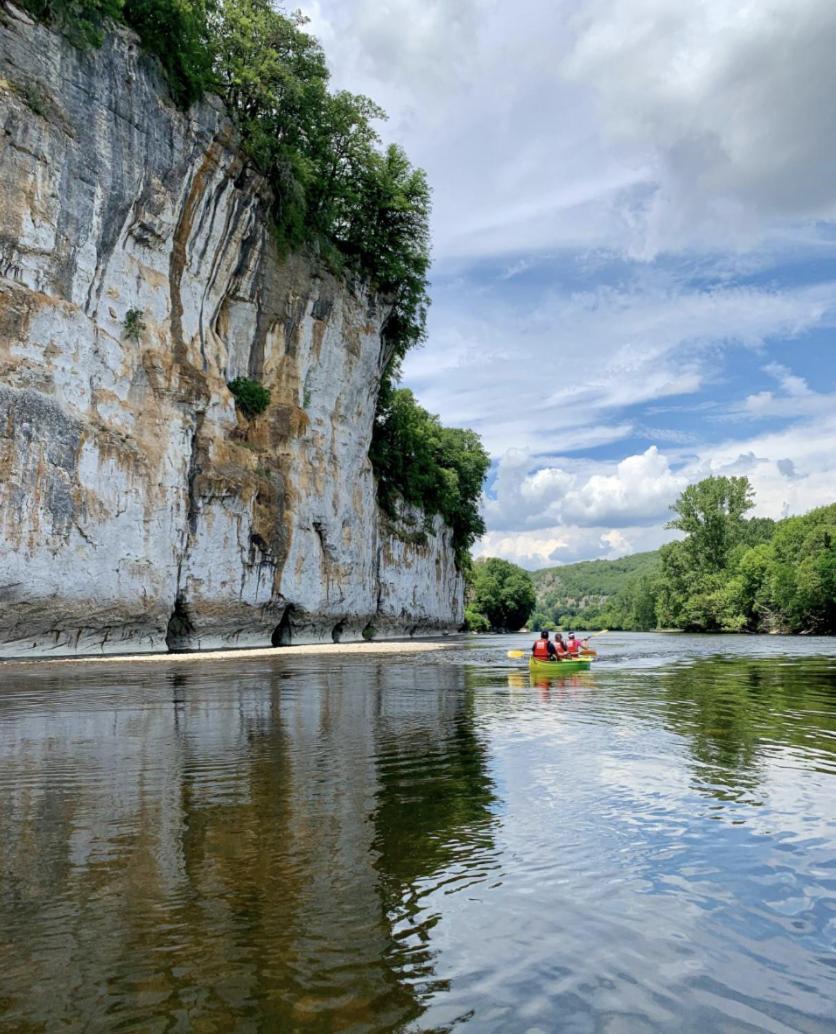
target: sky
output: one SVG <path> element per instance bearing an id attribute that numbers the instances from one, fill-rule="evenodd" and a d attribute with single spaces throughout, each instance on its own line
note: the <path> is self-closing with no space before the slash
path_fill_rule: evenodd
<path id="1" fill-rule="evenodd" d="M 531 569 L 655 548 L 673 535 L 664 527 L 673 501 L 687 484 L 712 474 L 747 475 L 756 489 L 756 514 L 776 518 L 836 501 L 836 54 L 836 4 L 831 0 L 514 0 L 311 0 L 301 6 L 326 51 L 334 86 L 373 97 L 389 114 L 380 136 L 403 146 L 414 163 L 426 169 L 433 192 L 432 306 L 426 343 L 407 357 L 403 382 L 443 423 L 476 429 L 493 458 L 483 501 L 487 530 L 474 553 L 504 557 Z"/>

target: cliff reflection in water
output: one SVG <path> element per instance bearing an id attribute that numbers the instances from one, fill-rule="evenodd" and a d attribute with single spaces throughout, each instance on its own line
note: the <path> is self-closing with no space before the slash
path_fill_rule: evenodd
<path id="1" fill-rule="evenodd" d="M 78 1025 L 100 1016 L 104 1027 L 141 1023 L 142 1030 L 195 1029 L 211 1019 L 210 1029 L 388 1029 L 417 1017 L 435 978 L 428 934 L 435 918 L 422 907 L 422 895 L 442 880 L 479 881 L 492 863 L 492 785 L 486 773 L 485 750 L 474 732 L 472 694 L 462 688 L 461 669 L 427 666 L 394 677 L 389 665 L 363 663 L 296 677 L 278 670 L 237 675 L 226 667 L 179 669 L 165 677 L 133 674 L 94 685 L 57 677 L 47 714 L 24 685 L 0 698 L 2 722 L 0 843 L 3 907 L 0 922 L 0 1004 L 14 1029 Z"/>

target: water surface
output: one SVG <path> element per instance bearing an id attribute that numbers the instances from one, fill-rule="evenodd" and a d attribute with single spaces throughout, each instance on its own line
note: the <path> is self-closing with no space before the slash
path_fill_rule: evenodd
<path id="1" fill-rule="evenodd" d="M 836 645 L 833 640 L 610 634 L 600 642 L 601 658 L 591 673 L 537 681 L 504 657 L 512 639 L 472 639 L 444 653 L 343 659 L 278 652 L 275 659 L 102 666 L 0 666 L 0 1026 L 3 1030 L 636 1032 L 649 1031 L 836 1031 Z"/>

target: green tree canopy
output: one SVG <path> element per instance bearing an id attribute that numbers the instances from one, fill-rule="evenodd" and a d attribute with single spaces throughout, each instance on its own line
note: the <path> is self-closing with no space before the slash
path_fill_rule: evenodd
<path id="1" fill-rule="evenodd" d="M 480 558 L 473 563 L 469 593 L 469 609 L 485 617 L 494 630 L 515 631 L 525 624 L 535 605 L 535 591 L 531 576 L 527 571 L 505 560 L 497 558 Z"/>
<path id="2" fill-rule="evenodd" d="M 687 539 L 687 551 L 693 565 L 704 571 L 719 571 L 725 566 L 730 550 L 743 539 L 745 531 L 744 514 L 754 506 L 751 484 L 746 477 L 716 477 L 707 478 L 686 488 L 672 507 L 677 516 L 665 526 L 685 532 Z"/>
<path id="3" fill-rule="evenodd" d="M 485 531 L 479 507 L 482 486 L 490 461 L 478 436 L 473 431 L 443 427 L 438 418 L 420 407 L 409 389 L 394 389 L 384 383 L 370 453 L 378 480 L 379 497 L 384 509 L 393 512 L 399 497 L 431 514 L 439 513 L 453 530 L 455 547 L 461 564 L 475 539 Z"/>
<path id="4" fill-rule="evenodd" d="M 802 516 L 788 518 L 778 523 L 775 533 L 763 556 L 763 566 L 754 579 L 754 610 L 766 616 L 772 623 L 789 631 L 836 632 L 836 503 L 810 511 Z M 741 562 L 755 563 L 747 554 Z"/>

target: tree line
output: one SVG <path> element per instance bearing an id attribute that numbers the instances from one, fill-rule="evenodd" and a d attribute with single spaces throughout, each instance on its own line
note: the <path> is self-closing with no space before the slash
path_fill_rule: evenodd
<path id="1" fill-rule="evenodd" d="M 663 545 L 654 564 L 645 563 L 643 571 L 610 597 L 576 612 L 572 623 L 583 627 L 640 630 L 667 628 L 698 632 L 770 632 L 836 634 L 836 504 L 817 508 L 801 516 L 775 520 L 746 516 L 754 504 L 753 488 L 746 477 L 711 477 L 686 488 L 672 508 L 675 514 L 667 526 L 684 534 L 682 539 Z M 541 602 L 531 620 L 550 626 L 555 615 Z"/>
<path id="2" fill-rule="evenodd" d="M 380 503 L 391 512 L 397 495 L 431 513 L 440 513 L 453 529 L 457 558 L 462 565 L 471 544 L 484 529 L 477 505 L 489 461 L 477 435 L 469 431 L 445 427 L 417 404 L 410 392 L 395 387 L 404 354 L 424 339 L 428 306 L 430 191 L 423 170 L 414 167 L 397 145 L 383 146 L 374 125 L 386 115 L 369 97 L 330 89 L 325 55 L 318 41 L 305 30 L 306 20 L 301 14 L 280 12 L 267 0 L 20 0 L 30 13 L 61 31 L 78 47 L 100 46 L 109 23 L 125 23 L 138 33 L 144 49 L 158 59 L 166 74 L 173 101 L 184 109 L 209 91 L 220 95 L 240 132 L 244 153 L 272 187 L 271 219 L 280 250 L 307 249 L 336 274 L 361 279 L 380 297 L 388 312 L 383 328 L 384 367 L 370 455 L 378 481 Z"/>

